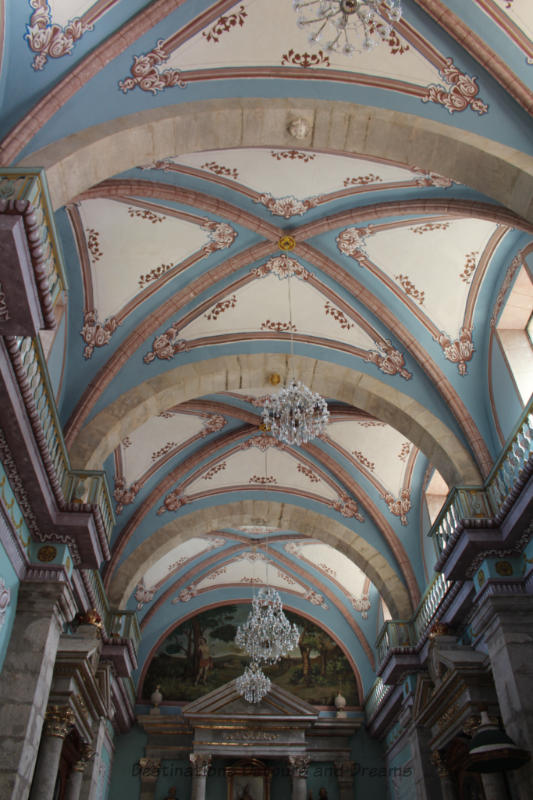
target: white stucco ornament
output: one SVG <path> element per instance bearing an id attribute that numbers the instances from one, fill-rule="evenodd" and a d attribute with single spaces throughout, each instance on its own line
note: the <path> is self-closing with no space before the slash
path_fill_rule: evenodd
<path id="1" fill-rule="evenodd" d="M 10 603 L 11 595 L 10 589 L 6 587 L 5 580 L 0 577 L 0 627 L 2 627 L 4 623 L 5 619 L 5 615 Z"/>
<path id="2" fill-rule="evenodd" d="M 296 118 L 291 121 L 288 126 L 288 131 L 292 137 L 298 140 L 302 140 L 306 138 L 309 134 L 311 129 L 310 123 L 306 120 L 302 118 Z"/>

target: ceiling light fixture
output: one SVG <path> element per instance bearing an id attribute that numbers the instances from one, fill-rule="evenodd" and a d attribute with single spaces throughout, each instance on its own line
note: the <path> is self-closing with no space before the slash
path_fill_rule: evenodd
<path id="1" fill-rule="evenodd" d="M 298 27 L 305 29 L 308 25 L 310 30 L 309 41 L 314 44 L 323 41 L 326 50 L 332 52 L 341 52 L 347 56 L 358 50 L 353 42 L 363 38 L 363 50 L 370 50 L 380 42 L 388 39 L 392 31 L 392 27 L 387 20 L 394 22 L 400 21 L 402 14 L 401 0 L 293 0 L 293 6 L 298 15 L 297 21 Z"/>
<path id="2" fill-rule="evenodd" d="M 324 431 L 329 419 L 329 413 L 326 401 L 317 393 L 313 392 L 302 382 L 292 378 L 287 386 L 283 388 L 276 394 L 269 395 L 265 398 L 262 416 L 264 428 L 272 433 L 275 438 L 289 445 L 301 445 L 321 435 Z M 287 277 L 288 285 L 290 348 L 290 359 L 289 364 L 292 368 L 294 346 L 293 331 L 293 321 L 291 291 L 291 278 L 289 273 Z"/>

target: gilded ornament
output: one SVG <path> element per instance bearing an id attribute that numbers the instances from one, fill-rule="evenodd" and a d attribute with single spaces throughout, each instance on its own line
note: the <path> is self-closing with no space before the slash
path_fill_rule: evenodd
<path id="1" fill-rule="evenodd" d="M 37 554 L 38 560 L 41 562 L 47 563 L 52 561 L 56 558 L 57 554 L 57 548 L 51 545 L 43 545 L 39 550 Z"/>
<path id="2" fill-rule="evenodd" d="M 495 569 L 498 575 L 502 576 L 507 577 L 513 574 L 513 566 L 509 561 L 505 560 L 500 560 L 495 563 Z"/>
<path id="3" fill-rule="evenodd" d="M 483 570 L 484 569 L 480 569 L 477 574 L 478 581 L 480 589 L 484 584 L 485 582 L 485 574 Z"/>
<path id="4" fill-rule="evenodd" d="M 290 235 L 287 234 L 282 236 L 279 240 L 278 245 L 280 250 L 285 251 L 289 251 L 293 250 L 296 244 L 296 240 Z"/>

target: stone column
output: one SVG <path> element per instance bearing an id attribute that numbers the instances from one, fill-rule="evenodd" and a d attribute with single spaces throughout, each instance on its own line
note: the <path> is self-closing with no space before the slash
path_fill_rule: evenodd
<path id="1" fill-rule="evenodd" d="M 292 755 L 288 757 L 290 771 L 292 779 L 292 800 L 306 800 L 307 796 L 307 777 L 310 759 L 308 755 L 303 754 L 301 755 Z"/>
<path id="2" fill-rule="evenodd" d="M 58 643 L 63 624 L 74 617 L 76 611 L 69 586 L 64 582 L 43 580 L 39 582 L 29 581 L 21 582 L 18 594 L 17 611 L 0 681 L 0 797 L 4 800 L 27 800 L 33 775 L 50 688 Z"/>
<path id="3" fill-rule="evenodd" d="M 501 772 L 495 773 L 486 773 L 481 775 L 482 782 L 485 795 L 485 800 L 509 800 L 509 795 L 505 778 Z"/>
<path id="4" fill-rule="evenodd" d="M 102 770 L 102 753 L 105 745 L 106 731 L 106 721 L 104 717 L 100 718 L 97 730 L 93 738 L 91 748 L 95 755 L 90 759 L 83 773 L 83 777 L 80 795 L 81 800 L 99 800 L 98 796 Z"/>
<path id="5" fill-rule="evenodd" d="M 353 794 L 354 762 L 349 760 L 341 760 L 334 762 L 336 776 L 339 789 L 339 800 L 353 800 Z"/>
<path id="6" fill-rule="evenodd" d="M 79 800 L 84 772 L 88 763 L 94 757 L 95 753 L 94 749 L 87 744 L 83 744 L 80 759 L 74 764 L 68 777 L 65 795 L 65 800 Z"/>
<path id="7" fill-rule="evenodd" d="M 157 759 L 144 757 L 139 760 L 139 764 L 141 768 L 141 783 L 140 800 L 154 800 L 155 794 L 155 790 L 160 771 L 160 759 Z"/>
<path id="8" fill-rule="evenodd" d="M 30 794 L 30 800 L 52 800 L 57 779 L 59 764 L 64 741 L 72 728 L 74 719 L 74 712 L 67 706 L 52 706 L 46 711 L 45 722 Z"/>
<path id="9" fill-rule="evenodd" d="M 485 595 L 472 622 L 473 629 L 479 631 L 484 630 L 484 637 L 490 660 L 504 728 L 517 745 L 533 753 L 533 693 L 531 689 L 533 682 L 533 595 Z M 530 800 L 533 783 L 533 761 L 512 773 L 512 782 L 518 800 Z"/>
<path id="10" fill-rule="evenodd" d="M 438 751 L 434 751 L 431 759 L 436 768 L 440 783 L 442 800 L 457 800 L 458 797 L 453 780 L 446 765 Z"/>
<path id="11" fill-rule="evenodd" d="M 191 800 L 205 800 L 206 786 L 207 777 L 211 761 L 211 755 L 206 753 L 192 752 L 189 757 L 194 769 L 193 771 Z"/>

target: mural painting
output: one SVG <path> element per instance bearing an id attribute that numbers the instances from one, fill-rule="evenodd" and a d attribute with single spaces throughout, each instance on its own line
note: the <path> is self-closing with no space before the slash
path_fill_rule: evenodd
<path id="1" fill-rule="evenodd" d="M 197 614 L 184 622 L 168 635 L 153 657 L 146 674 L 143 687 L 143 698 L 149 698 L 158 684 L 165 701 L 191 701 L 217 688 L 240 675 L 248 662 L 247 656 L 234 642 L 237 627 L 245 621 L 250 611 L 249 604 L 220 606 Z M 314 705 L 331 705 L 339 689 L 350 705 L 359 705 L 356 681 L 349 663 L 343 651 L 324 630 L 312 622 L 287 610 L 286 615 L 290 621 L 296 623 L 301 633 L 298 646 L 278 663 L 265 669 L 271 680 L 284 689 Z"/>

